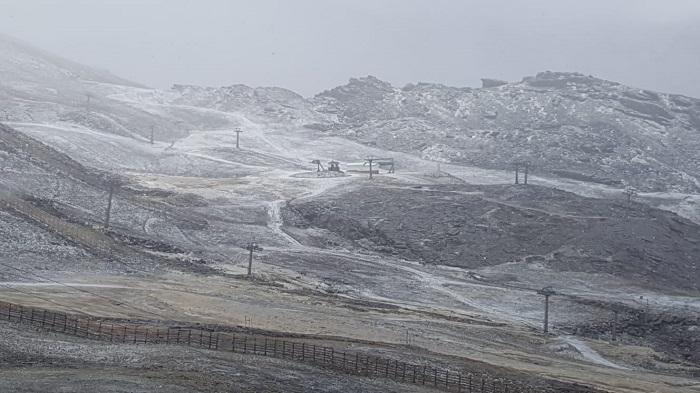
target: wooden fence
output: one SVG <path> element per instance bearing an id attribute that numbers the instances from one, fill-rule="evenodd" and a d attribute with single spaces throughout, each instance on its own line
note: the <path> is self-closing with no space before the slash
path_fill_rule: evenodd
<path id="1" fill-rule="evenodd" d="M 414 364 L 386 357 L 373 356 L 359 352 L 339 351 L 334 348 L 321 346 L 304 342 L 267 337 L 259 334 L 239 334 L 199 329 L 168 327 L 128 323 L 121 323 L 99 318 L 30 307 L 0 301 L 0 319 L 23 324 L 27 324 L 43 329 L 69 335 L 115 343 L 134 344 L 159 344 L 182 345 L 202 349 L 274 357 L 308 364 L 354 375 L 388 379 L 399 382 L 425 386 L 448 392 L 471 393 L 531 393 L 548 391 L 530 387 L 523 384 L 482 374 L 463 373 L 448 369 L 432 367 L 425 364 Z"/>

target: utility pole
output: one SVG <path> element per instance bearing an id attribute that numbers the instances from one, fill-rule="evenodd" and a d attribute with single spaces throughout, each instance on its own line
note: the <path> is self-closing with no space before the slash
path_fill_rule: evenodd
<path id="1" fill-rule="evenodd" d="M 550 287 L 546 287 L 536 292 L 539 294 L 545 296 L 545 303 L 544 320 L 543 329 L 545 334 L 548 333 L 549 327 L 548 329 L 549 315 L 549 297 L 557 293 Z"/>
<path id="2" fill-rule="evenodd" d="M 520 184 L 520 170 L 522 167 L 523 171 L 524 178 L 523 180 L 523 184 L 527 185 L 528 181 L 529 169 L 531 165 L 529 161 L 519 161 L 514 163 L 515 171 L 515 184 Z"/>
<path id="3" fill-rule="evenodd" d="M 643 311 L 643 323 L 645 327 L 645 330 L 648 322 L 650 308 L 649 307 L 649 299 L 644 297 L 645 296 L 640 296 L 639 299 L 640 299 L 640 303 L 644 306 L 644 301 L 646 301 L 646 304 Z"/>
<path id="4" fill-rule="evenodd" d="M 246 247 L 246 248 L 249 252 L 249 261 L 247 274 L 249 278 L 251 277 L 252 273 L 252 269 L 253 255 L 255 251 L 263 251 L 263 248 L 259 247 L 255 241 L 254 239 L 253 241 L 249 243 Z"/>
<path id="5" fill-rule="evenodd" d="M 240 149 L 239 145 L 239 141 L 240 133 L 244 132 L 239 128 L 241 127 L 237 127 L 235 130 L 236 136 L 236 149 Z"/>
<path id="6" fill-rule="evenodd" d="M 154 127 L 155 126 L 151 125 L 150 130 L 150 144 L 153 145 L 154 143 Z"/>
<path id="7" fill-rule="evenodd" d="M 373 163 L 374 159 L 372 158 L 368 158 L 367 161 L 369 164 L 369 179 L 372 179 L 373 177 Z"/>
<path id="8" fill-rule="evenodd" d="M 524 184 L 527 185 L 528 183 L 528 177 L 529 167 L 529 163 L 525 162 L 527 163 L 524 163 Z"/>
<path id="9" fill-rule="evenodd" d="M 115 186 L 114 182 L 110 182 L 109 185 L 109 190 L 108 201 L 105 218 L 104 223 L 104 228 L 106 231 L 109 227 L 110 223 L 110 217 L 112 206 L 113 195 L 115 190 Z"/>

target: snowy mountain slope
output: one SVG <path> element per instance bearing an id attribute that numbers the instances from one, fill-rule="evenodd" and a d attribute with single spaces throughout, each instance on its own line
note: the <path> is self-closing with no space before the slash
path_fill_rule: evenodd
<path id="1" fill-rule="evenodd" d="M 306 99 L 288 90 L 276 88 L 253 88 L 241 85 L 218 88 L 176 85 L 169 91 L 124 88 L 109 97 L 151 112 L 168 113 L 175 117 L 197 112 L 195 108 L 221 113 L 231 113 L 265 127 L 287 129 L 304 126 L 327 135 L 341 136 L 381 149 L 411 153 L 430 160 L 495 169 L 510 169 L 513 160 L 530 160 L 539 174 L 621 187 L 629 185 L 644 191 L 666 191 L 697 192 L 700 188 L 700 159 L 696 153 L 700 148 L 700 100 L 677 95 L 662 94 L 633 88 L 580 74 L 544 72 L 516 83 L 488 83 L 489 88 L 459 88 L 423 83 L 397 88 L 374 77 L 353 79 L 347 84 Z M 227 127 L 247 125 L 233 120 Z"/>
<path id="2" fill-rule="evenodd" d="M 139 85 L 112 75 L 105 71 L 98 70 L 66 60 L 38 49 L 9 37 L 0 35 L 0 110 L 0 121 L 7 122 L 53 123 L 64 122 L 105 132 L 137 138 L 149 138 L 152 126 L 156 138 L 167 140 L 186 134 L 187 122 L 178 122 L 167 117 L 147 112 L 108 98 L 107 95 L 119 89 L 138 89 Z"/>
<path id="3" fill-rule="evenodd" d="M 433 160 L 496 168 L 508 168 L 515 159 L 531 160 L 541 173 L 619 186 L 629 184 L 648 191 L 673 190 L 698 191 L 700 187 L 700 100 L 627 87 L 616 83 L 574 73 L 545 72 L 518 82 L 477 89 L 448 87 L 434 84 L 419 84 L 398 88 L 372 77 L 353 79 L 348 84 L 321 93 L 312 99 L 318 111 L 337 116 L 337 120 L 328 126 L 329 132 L 388 149 L 412 152 Z"/>
<path id="4" fill-rule="evenodd" d="M 4 86 L 12 88 L 24 89 L 28 86 L 34 86 L 38 91 L 51 89 L 52 84 L 63 84 L 78 83 L 85 81 L 97 82 L 137 87 L 141 85 L 121 78 L 111 74 L 107 71 L 99 70 L 68 60 L 36 48 L 15 38 L 0 33 L 0 51 L 3 55 L 0 59 L 0 73 L 3 77 L 2 81 Z"/>
<path id="5" fill-rule="evenodd" d="M 195 198 L 161 191 L 155 198 L 148 193 L 136 188 L 123 176 L 86 167 L 68 156 L 16 130 L 0 124 L 0 202 L 11 202 L 18 199 L 31 205 L 39 214 L 50 215 L 73 225 L 81 226 L 87 231 L 103 225 L 107 203 L 109 183 L 115 181 L 119 184 L 113 200 L 110 224 L 112 234 L 154 240 L 173 244 L 182 243 L 181 228 L 195 229 L 206 226 L 206 221 L 187 212 L 189 206 L 201 203 Z M 19 241 L 23 239 L 7 239 L 8 242 Z M 159 225 L 146 225 L 157 220 Z M 60 236 L 61 232 L 54 227 L 54 231 Z M 11 225 L 11 220 L 0 225 Z"/>

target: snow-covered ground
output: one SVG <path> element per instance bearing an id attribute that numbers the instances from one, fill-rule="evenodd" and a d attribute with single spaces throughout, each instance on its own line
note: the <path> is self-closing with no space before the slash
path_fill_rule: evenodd
<path id="1" fill-rule="evenodd" d="M 168 190 L 180 195 L 196 194 L 207 204 L 176 209 L 171 205 L 145 205 L 146 199 L 116 197 L 113 215 L 114 225 L 120 230 L 169 243 L 210 260 L 210 265 L 224 273 L 244 274 L 248 261 L 243 246 L 254 237 L 264 248 L 254 263 L 255 275 L 271 287 L 217 277 L 209 279 L 168 273 L 132 282 L 115 274 L 100 283 L 64 279 L 71 286 L 108 290 L 171 312 L 173 318 L 184 317 L 200 321 L 240 323 L 244 313 L 256 314 L 269 328 L 299 332 L 322 331 L 327 334 L 399 344 L 408 329 L 419 337 L 415 345 L 445 354 L 478 357 L 496 364 L 501 360 L 522 370 L 559 375 L 543 366 L 529 363 L 531 357 L 545 363 L 558 355 L 546 349 L 536 331 L 541 326 L 542 300 L 534 291 L 554 281 L 559 291 L 596 300 L 622 302 L 634 306 L 641 296 L 656 310 L 677 309 L 700 314 L 698 297 L 657 293 L 605 275 L 558 272 L 531 265 L 513 263 L 469 271 L 452 267 L 428 265 L 395 257 L 359 253 L 354 250 L 321 248 L 305 244 L 285 229 L 282 210 L 289 201 L 315 198 L 333 190 L 347 190 L 370 183 L 364 174 L 323 178 L 294 176 L 314 171 L 313 159 L 339 161 L 341 166 L 370 157 L 394 157 L 397 173 L 380 175 L 373 184 L 389 187 L 408 187 L 442 181 L 433 177 L 438 163 L 424 157 L 374 147 L 336 136 L 323 135 L 299 125 L 316 120 L 302 117 L 288 122 L 264 121 L 259 113 L 182 104 L 177 93 L 93 81 L 84 83 L 108 105 L 131 108 L 165 130 L 152 145 L 142 132 L 119 135 L 55 117 L 11 122 L 12 126 L 87 165 L 127 175 L 136 184 L 151 190 Z M 72 183 L 47 186 L 50 176 L 37 170 L 36 178 L 23 180 L 8 176 L 3 182 L 23 185 L 41 198 L 53 198 L 92 223 L 102 220 L 105 191 Z M 636 198 L 700 222 L 700 196 L 675 193 L 642 193 Z M 628 370 L 599 354 L 578 338 L 563 335 L 562 340 L 575 348 L 591 367 L 585 376 L 608 382 L 600 375 L 622 378 Z M 530 176 L 531 182 L 595 198 L 624 198 L 620 188 L 558 178 Z M 439 170 L 469 184 L 510 184 L 513 180 L 510 172 L 442 163 Z M 597 308 L 583 306 L 567 299 L 553 297 L 551 320 L 556 333 L 558 325 L 608 317 Z M 4 285 L 53 293 L 59 284 L 8 282 Z M 518 274 L 519 287 L 488 279 L 505 274 Z M 360 313 L 333 303 L 337 301 L 356 305 L 379 304 L 386 309 L 369 307 Z M 206 228 L 178 225 L 175 220 L 206 219 Z M 577 364 L 564 364 L 561 376 L 576 380 Z M 188 260 L 188 253 L 153 252 L 159 257 Z M 165 117 L 184 128 L 168 133 Z M 240 149 L 236 149 L 235 127 L 241 127 Z M 315 310 L 314 302 L 324 303 L 323 310 Z"/>

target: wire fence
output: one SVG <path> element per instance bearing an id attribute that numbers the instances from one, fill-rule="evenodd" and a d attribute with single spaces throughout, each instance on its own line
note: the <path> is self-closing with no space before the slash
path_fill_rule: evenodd
<path id="1" fill-rule="evenodd" d="M 6 209 L 11 209 L 31 219 L 44 225 L 50 230 L 60 234 L 76 242 L 89 247 L 94 250 L 98 250 L 107 253 L 113 248 L 113 244 L 112 240 L 102 233 L 91 229 L 85 226 L 74 224 L 55 216 L 35 206 L 31 203 L 13 195 L 3 190 L 0 190 L 0 207 Z"/>
<path id="2" fill-rule="evenodd" d="M 300 341 L 280 339 L 257 334 L 224 332 L 200 329 L 169 327 L 117 322 L 105 319 L 53 311 L 0 301 L 0 319 L 15 323 L 26 324 L 46 330 L 83 338 L 123 344 L 161 344 L 180 345 L 202 349 L 272 357 L 308 364 L 353 375 L 389 379 L 397 382 L 425 386 L 448 392 L 481 393 L 531 393 L 547 391 L 521 383 L 478 373 L 466 373 L 444 368 L 432 367 L 426 364 L 416 364 L 386 357 L 374 356 L 365 353 L 345 351 Z"/>

